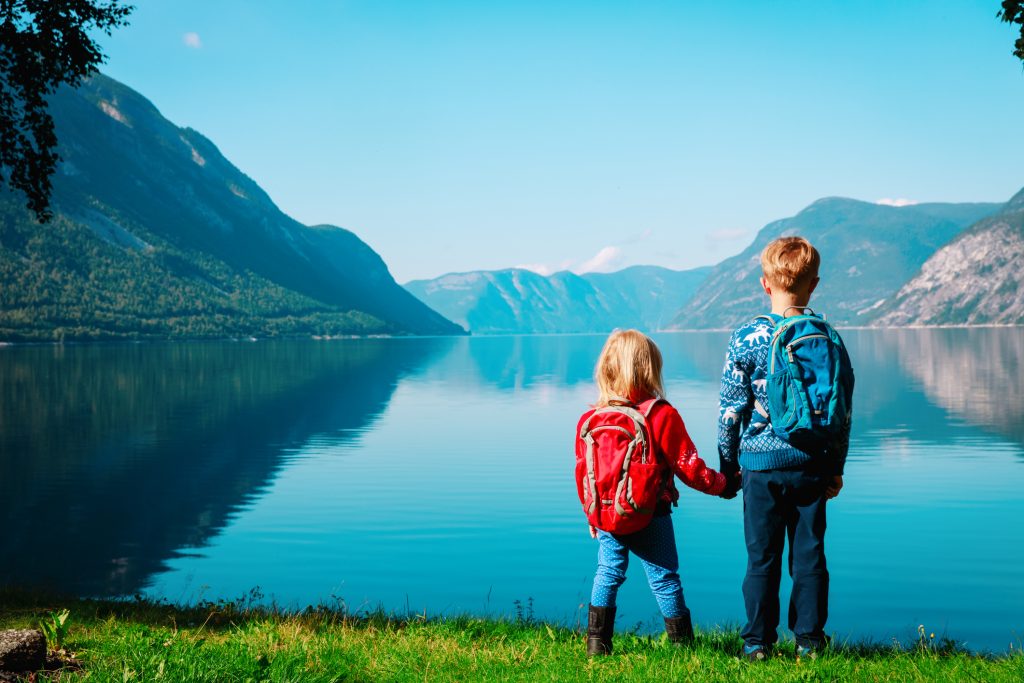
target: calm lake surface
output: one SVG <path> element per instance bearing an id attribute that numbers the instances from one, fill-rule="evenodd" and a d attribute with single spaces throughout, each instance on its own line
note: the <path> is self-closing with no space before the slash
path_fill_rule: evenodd
<path id="1" fill-rule="evenodd" d="M 235 599 L 258 587 L 267 600 L 290 607 L 343 602 L 349 609 L 508 616 L 517 611 L 572 625 L 584 620 L 596 554 L 575 495 L 572 442 L 576 419 L 595 395 L 590 375 L 604 335 L 0 348 L 0 582 L 46 586 L 85 595 L 146 595 L 180 601 Z M 828 550 L 832 582 L 829 630 L 840 637 L 912 640 L 919 624 L 981 650 L 1018 649 L 1024 630 L 1024 331 L 1019 329 L 845 331 L 857 375 L 853 437 L 842 496 L 829 504 Z M 745 564 L 740 500 L 724 501 L 684 488 L 674 515 L 685 595 L 696 620 L 704 626 L 742 622 L 741 582 Z M 656 334 L 665 356 L 667 389 L 705 460 L 716 467 L 715 429 L 718 381 L 727 335 L 719 333 Z M 661 621 L 638 562 L 620 593 L 619 627 L 656 630 Z"/>

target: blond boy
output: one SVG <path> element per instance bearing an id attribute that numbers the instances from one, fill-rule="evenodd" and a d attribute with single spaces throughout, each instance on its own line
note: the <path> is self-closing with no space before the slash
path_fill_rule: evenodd
<path id="1" fill-rule="evenodd" d="M 775 325 L 787 317 L 803 314 L 818 283 L 819 253 L 805 238 L 785 236 L 770 243 L 761 254 L 762 273 L 761 286 L 771 301 L 771 315 L 758 317 L 740 326 L 731 337 L 721 382 L 719 432 L 720 471 L 731 479 L 741 469 L 744 506 L 744 532 L 749 560 L 742 589 L 748 621 L 742 632 L 745 658 L 755 661 L 767 659 L 776 640 L 779 621 L 779 591 L 784 543 L 789 538 L 789 571 L 793 581 L 788 623 L 797 640 L 798 655 L 811 656 L 827 644 L 824 628 L 827 617 L 829 579 L 824 548 L 826 500 L 837 496 L 843 485 L 843 472 L 849 440 L 849 426 L 827 446 L 801 450 L 777 435 L 767 408 L 767 366 L 771 339 Z"/>

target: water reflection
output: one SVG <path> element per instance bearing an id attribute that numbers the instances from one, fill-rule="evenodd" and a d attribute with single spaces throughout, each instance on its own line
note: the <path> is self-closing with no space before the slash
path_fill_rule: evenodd
<path id="1" fill-rule="evenodd" d="M 595 550 L 583 527 L 571 483 L 571 428 L 593 393 L 591 373 L 605 335 L 445 339 L 0 349 L 0 501 L 2 580 L 51 585 L 83 593 L 123 594 L 141 589 L 170 599 L 234 598 L 256 585 L 286 605 L 305 605 L 339 594 L 352 604 L 456 613 L 511 610 L 513 601 L 534 598 L 537 616 L 573 622 L 575 606 L 586 602 Z M 857 373 L 856 414 L 846 490 L 830 511 L 834 626 L 840 634 L 881 638 L 911 634 L 918 623 L 943 624 L 975 646 L 999 647 L 1024 611 L 1018 571 L 1024 560 L 1021 531 L 1005 521 L 1021 516 L 1021 345 L 1017 330 L 843 330 Z M 690 605 L 704 625 L 734 621 L 743 613 L 739 593 L 744 564 L 740 504 L 689 494 L 678 508 L 677 536 Z M 713 464 L 719 374 L 728 333 L 655 334 L 665 356 L 666 381 L 697 445 Z M 632 624 L 656 614 L 645 581 L 636 574 L 624 587 L 623 619 Z"/>
<path id="2" fill-rule="evenodd" d="M 400 378 L 422 366 L 452 341 L 444 339 L 408 340 L 399 339 L 321 343 L 199 344 L 5 348 L 0 355 L 0 521 L 5 531 L 0 538 L 0 582 L 49 586 L 85 594 L 131 594 L 178 552 L 201 546 L 269 484 L 291 450 L 318 433 L 340 440 L 353 440 L 385 409 Z"/>
<path id="3" fill-rule="evenodd" d="M 1024 441 L 1024 377 L 1019 370 L 1024 362 L 1024 335 L 1020 329 L 988 329 L 840 330 L 853 360 L 856 377 L 854 433 L 876 440 L 885 434 L 913 433 L 918 441 L 946 442 L 964 436 L 964 423 L 1005 436 L 1019 443 Z M 666 357 L 666 378 L 718 383 L 728 334 L 711 332 L 655 335 Z"/>
<path id="4" fill-rule="evenodd" d="M 486 336 L 463 339 L 452 347 L 452 351 L 432 372 L 451 381 L 479 381 L 502 390 L 528 389 L 539 384 L 554 384 L 565 387 L 592 383 L 594 367 L 607 336 L 603 334 L 582 334 L 578 335 L 510 336 Z M 679 378 L 718 381 L 728 337 L 724 332 L 705 333 L 673 333 L 652 335 L 664 353 L 666 378 Z"/>
<path id="5" fill-rule="evenodd" d="M 522 390 L 543 384 L 556 384 L 560 386 L 572 386 L 592 381 L 593 367 L 605 339 L 605 335 L 546 335 L 542 336 L 483 336 L 454 340 L 448 354 L 426 371 L 429 376 L 450 386 L 489 386 L 504 391 Z"/>
<path id="6" fill-rule="evenodd" d="M 918 440 L 942 442 L 964 436 L 964 422 L 1024 443 L 1024 376 L 1017 370 L 1024 361 L 1024 336 L 1019 329 L 952 329 L 878 330 L 853 329 L 841 331 L 853 359 L 857 380 L 855 403 L 855 430 L 864 435 L 879 431 L 891 435 L 912 431 Z M 504 336 L 465 338 L 452 342 L 448 353 L 426 370 L 429 375 L 448 384 L 488 385 L 504 392 L 523 391 L 542 384 L 570 387 L 592 383 L 594 365 L 607 335 Z M 653 334 L 664 354 L 666 380 L 718 384 L 728 336 L 724 331 Z"/>
<path id="7" fill-rule="evenodd" d="M 1019 399 L 1024 395 L 1024 331 L 1019 328 L 992 328 L 988 329 L 947 329 L 889 330 L 880 335 L 907 374 L 916 380 L 930 400 L 970 424 L 1006 437 L 1018 443 L 1024 443 L 1024 407 Z"/>

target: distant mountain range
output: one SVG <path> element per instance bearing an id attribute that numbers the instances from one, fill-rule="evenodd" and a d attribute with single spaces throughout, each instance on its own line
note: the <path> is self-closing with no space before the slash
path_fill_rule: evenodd
<path id="1" fill-rule="evenodd" d="M 39 226 L 24 209 L 22 197 L 0 190 L 0 341 L 70 339 L 407 334 L 456 334 L 465 332 L 417 300 L 395 283 L 382 259 L 353 233 L 335 226 L 304 226 L 281 212 L 261 188 L 223 157 L 212 142 L 193 130 L 172 125 L 144 97 L 112 79 L 97 74 L 77 90 L 63 89 L 52 98 L 50 109 L 56 124 L 62 161 L 54 178 L 53 222 Z"/>
<path id="2" fill-rule="evenodd" d="M 999 210 L 1000 204 L 924 204 L 896 207 L 842 198 L 826 198 L 815 202 L 793 217 L 770 223 L 759 232 L 752 244 L 739 254 L 718 264 L 684 309 L 678 312 L 670 327 L 676 329 L 733 328 L 744 320 L 764 310 L 767 300 L 760 287 L 760 253 L 769 242 L 779 237 L 798 234 L 810 240 L 822 255 L 821 283 L 812 298 L 811 307 L 826 314 L 832 322 L 847 325 L 861 325 L 871 321 L 882 303 L 910 279 L 934 252 L 969 225 Z"/>
<path id="3" fill-rule="evenodd" d="M 745 250 L 713 267 L 682 271 L 640 266 L 609 274 L 558 273 L 546 277 L 525 270 L 477 271 L 406 283 L 406 288 L 437 311 L 475 333 L 605 332 L 617 327 L 635 327 L 648 330 L 729 329 L 765 309 L 767 301 L 759 285 L 761 252 L 768 241 L 796 233 L 807 237 L 822 252 L 821 281 L 811 305 L 838 325 L 972 324 L 978 322 L 1024 322 L 1024 289 L 1018 286 L 1024 270 L 1024 191 L 1008 203 L 921 204 L 897 207 L 843 198 L 822 198 L 794 216 L 767 224 Z M 944 287 L 936 294 L 935 277 L 962 280 L 962 287 Z M 936 303 L 958 297 L 957 303 Z M 966 279 L 965 268 L 977 276 Z"/>
<path id="4" fill-rule="evenodd" d="M 54 179 L 52 223 L 37 225 L 20 197 L 0 188 L 0 341 L 420 334 L 507 333 L 605 332 L 620 326 L 649 330 L 730 328 L 766 307 L 758 283 L 760 250 L 776 236 L 806 235 L 822 251 L 822 281 L 811 304 L 839 325 L 924 325 L 1024 324 L 1024 190 L 1005 204 L 923 204 L 894 207 L 841 198 L 822 198 L 794 216 L 767 224 L 747 249 L 715 266 L 684 271 L 642 265 L 607 274 L 558 272 L 547 277 L 522 269 L 460 273 L 398 285 L 379 256 L 353 233 L 335 226 L 304 226 L 281 212 L 261 188 L 223 157 L 213 143 L 192 129 L 176 127 L 140 94 L 100 74 L 76 90 L 62 89 L 51 100 L 62 160 Z"/>
<path id="5" fill-rule="evenodd" d="M 654 266 L 636 266 L 613 273 L 590 273 L 579 275 L 565 271 L 546 276 L 522 269 L 448 274 L 435 279 L 411 281 L 404 286 L 422 301 L 448 318 L 477 334 L 528 333 L 604 332 L 619 327 L 633 327 L 650 330 L 663 328 L 706 278 L 711 268 L 677 271 Z"/>

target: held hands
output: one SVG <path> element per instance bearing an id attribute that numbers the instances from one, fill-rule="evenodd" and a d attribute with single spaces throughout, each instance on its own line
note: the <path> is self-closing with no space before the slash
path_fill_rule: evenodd
<path id="1" fill-rule="evenodd" d="M 719 495 L 722 498 L 727 500 L 735 498 L 742 484 L 741 472 L 738 471 L 731 475 L 726 474 L 726 486 Z"/>
<path id="2" fill-rule="evenodd" d="M 588 525 L 589 529 L 590 537 L 594 539 L 598 538 L 597 537 L 597 532 L 596 528 L 592 525 Z"/>
<path id="3" fill-rule="evenodd" d="M 833 478 L 832 483 L 826 487 L 825 495 L 826 499 L 832 499 L 838 496 L 844 484 L 842 475 L 835 475 Z"/>

